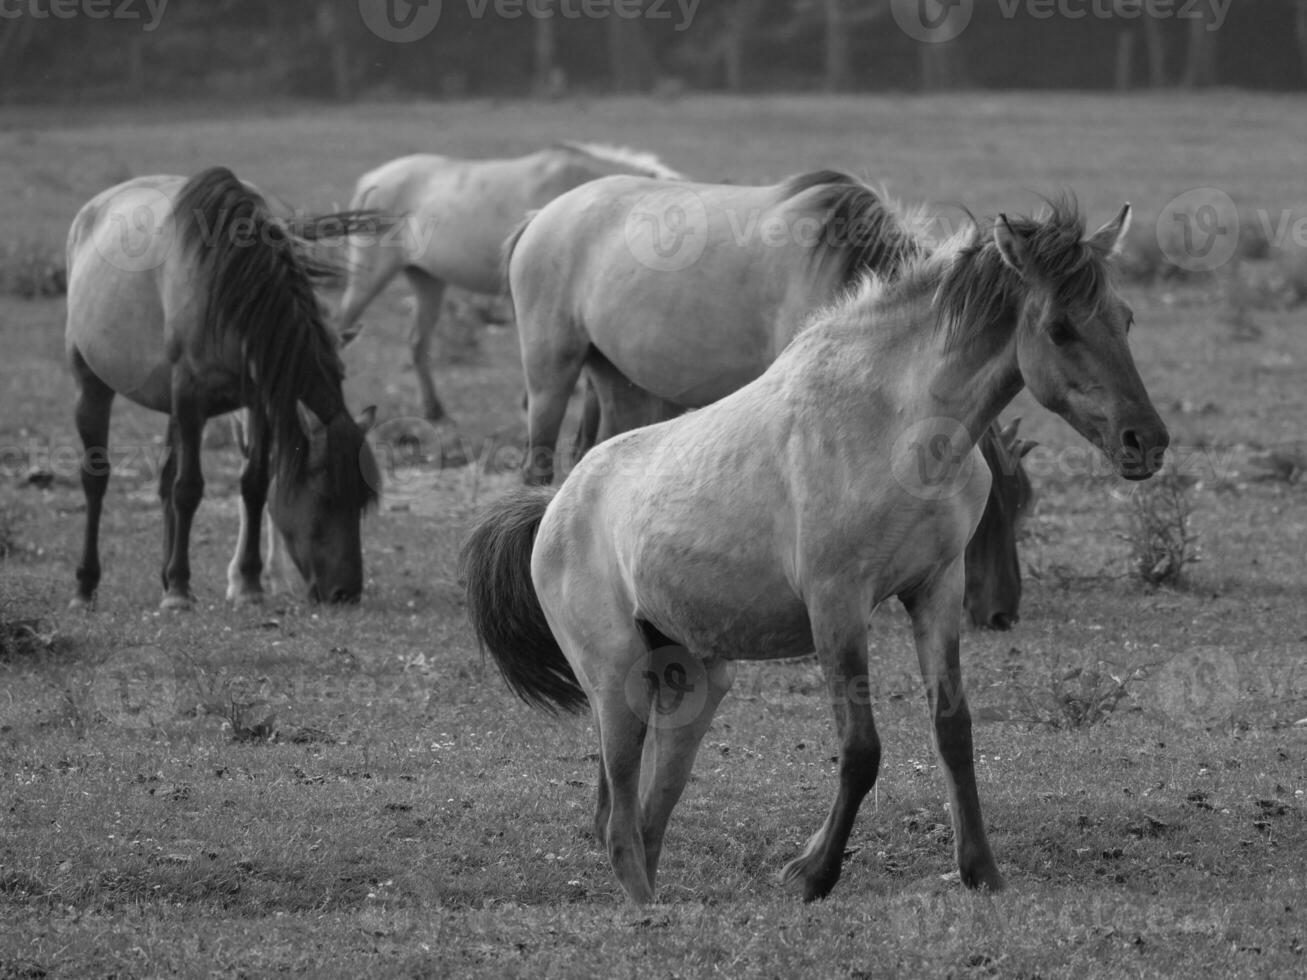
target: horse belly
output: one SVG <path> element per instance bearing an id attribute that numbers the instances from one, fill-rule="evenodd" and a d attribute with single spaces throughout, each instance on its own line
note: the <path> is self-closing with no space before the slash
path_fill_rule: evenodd
<path id="1" fill-rule="evenodd" d="M 70 351 L 75 349 L 90 369 L 114 391 L 148 408 L 166 412 L 170 410 L 171 366 L 165 350 L 163 314 L 155 277 L 149 273 L 124 273 L 108 264 L 97 253 L 84 251 L 69 284 L 68 314 L 66 343 Z"/>

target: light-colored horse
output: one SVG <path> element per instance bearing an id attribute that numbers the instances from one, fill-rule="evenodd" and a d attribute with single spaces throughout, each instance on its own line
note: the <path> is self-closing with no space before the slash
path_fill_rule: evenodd
<path id="1" fill-rule="evenodd" d="M 527 390 L 528 482 L 550 483 L 559 430 L 577 379 L 586 369 L 600 401 L 599 439 L 715 401 L 758 377 L 787 345 L 812 311 L 832 301 L 867 272 L 890 276 L 922 250 L 915 221 L 889 207 L 868 187 L 841 172 L 817 171 L 765 186 L 715 184 L 621 176 L 590 182 L 555 199 L 527 221 L 505 245 L 506 273 L 519 331 Z"/>
<path id="2" fill-rule="evenodd" d="M 403 272 L 415 296 L 414 319 L 410 336 L 411 352 L 426 419 L 439 420 L 447 414 L 436 393 L 430 366 L 431 339 L 438 321 L 446 285 L 453 285 L 476 293 L 497 294 L 503 291 L 501 253 L 504 241 L 527 214 L 582 183 L 613 174 L 639 174 L 669 178 L 680 176 L 652 155 L 603 145 L 563 142 L 525 156 L 506 159 L 468 160 L 430 154 L 411 155 L 391 161 L 359 177 L 350 207 L 382 211 L 396 220 L 391 233 L 366 242 L 354 241 L 349 254 L 347 283 L 335 327 L 345 344 L 358 335 L 360 313 L 398 273 Z"/>
<path id="3" fill-rule="evenodd" d="M 313 281 L 333 271 L 313 258 L 308 240 L 323 229 L 348 233 L 356 216 L 343 214 L 285 222 L 274 218 L 263 196 L 223 168 L 211 168 L 190 179 L 174 176 L 139 177 L 105 190 L 83 206 L 71 225 L 68 242 L 67 356 L 79 390 L 75 422 L 85 449 L 81 478 L 87 501 L 86 531 L 74 605 L 91 605 L 101 576 L 97 536 L 109 469 L 108 434 L 112 401 L 117 394 L 169 416 L 168 453 L 159 482 L 164 514 L 164 608 L 192 606 L 188 549 L 191 524 L 204 489 L 199 457 L 206 420 L 242 407 L 249 408 L 249 445 L 241 479 L 241 532 L 229 571 L 228 599 L 256 602 L 262 595 L 258 524 L 265 503 L 313 600 L 352 601 L 364 586 L 359 519 L 376 498 L 381 478 L 364 436 L 373 412 L 356 421 L 346 410 L 341 388 L 344 373 L 333 336 L 323 323 Z M 275 474 L 275 493 L 268 501 L 268 487 Z"/>
<path id="4" fill-rule="evenodd" d="M 840 737 L 838 792 L 825 822 L 782 874 L 810 900 L 834 887 L 858 808 L 877 777 L 881 752 L 868 694 L 867 621 L 878 604 L 897 596 L 909 613 L 945 778 L 961 880 L 967 887 L 997 890 L 1004 884 L 985 833 L 973 761 L 972 732 L 958 659 L 964 549 L 985 505 L 990 479 L 975 440 L 1023 386 L 1106 454 L 1123 477 L 1142 480 L 1158 470 L 1170 438 L 1142 383 L 1126 342 L 1132 314 L 1110 283 L 1107 260 L 1125 234 L 1130 209 L 1089 237 L 1075 204 L 1059 200 L 1046 218 L 997 220 L 989 232 L 978 227 L 912 264 L 896 283 L 877 279 L 812 322 L 759 379 L 696 413 L 621 435 L 592 449 L 558 490 L 524 489 L 491 506 L 475 527 L 462 553 L 471 622 L 513 689 L 530 702 L 576 710 L 590 702 L 601 741 L 602 776 L 596 826 L 620 883 L 632 902 L 651 902 L 667 821 L 686 783 L 699 744 L 732 680 L 734 661 L 818 654 Z"/>
<path id="5" fill-rule="evenodd" d="M 529 219 L 505 245 L 505 263 L 517 319 L 528 390 L 528 482 L 550 483 L 558 432 L 578 375 L 587 372 L 586 404 L 576 453 L 616 433 L 671 418 L 719 398 L 761 375 L 815 310 L 834 302 L 867 273 L 893 279 L 905 263 L 925 253 L 923 216 L 887 205 L 872 189 L 845 174 L 821 170 L 762 187 L 662 181 L 621 176 L 592 182 L 560 197 Z M 996 475 L 975 545 L 968 547 L 967 608 L 975 625 L 1005 629 L 1017 621 L 1021 585 L 1015 536 L 1031 495 L 1013 430 L 1003 439 L 995 426 L 986 428 L 980 444 Z"/>

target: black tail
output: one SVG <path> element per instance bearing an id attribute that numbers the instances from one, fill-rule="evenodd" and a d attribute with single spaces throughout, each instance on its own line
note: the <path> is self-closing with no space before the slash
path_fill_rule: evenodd
<path id="1" fill-rule="evenodd" d="M 483 650 L 489 650 L 508 686 L 528 704 L 553 712 L 559 708 L 573 713 L 585 707 L 587 698 L 547 623 L 531 577 L 530 567 L 535 538 L 547 507 L 555 491 L 551 488 L 521 488 L 491 505 L 478 519 L 460 553 L 460 574 L 466 584 L 467 613 Z"/>

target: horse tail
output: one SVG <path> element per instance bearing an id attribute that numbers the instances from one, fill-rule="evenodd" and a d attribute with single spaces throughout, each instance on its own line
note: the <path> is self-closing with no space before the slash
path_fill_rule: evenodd
<path id="1" fill-rule="evenodd" d="M 534 210 L 527 213 L 506 239 L 501 247 L 500 264 L 501 293 L 511 299 L 511 291 L 509 287 L 509 272 L 512 256 L 519 242 L 532 220 L 539 214 L 539 210 Z"/>
<path id="2" fill-rule="evenodd" d="M 536 535 L 555 490 L 550 488 L 521 488 L 494 503 L 479 517 L 462 548 L 459 560 L 460 575 L 466 582 L 466 610 L 483 652 L 489 650 L 509 688 L 527 704 L 549 711 L 580 711 L 588 701 L 549 626 L 532 581 L 530 566 Z"/>

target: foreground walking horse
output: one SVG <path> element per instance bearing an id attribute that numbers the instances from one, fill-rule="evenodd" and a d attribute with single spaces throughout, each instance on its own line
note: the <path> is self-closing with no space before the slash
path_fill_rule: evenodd
<path id="1" fill-rule="evenodd" d="M 782 874 L 812 900 L 835 886 L 856 812 L 878 775 L 880 746 L 867 693 L 867 619 L 879 603 L 896 596 L 910 615 L 952 813 L 957 863 L 965 886 L 995 890 L 1004 886 L 985 833 L 973 763 L 971 724 L 958 666 L 964 547 L 979 519 L 991 479 L 975 448 L 976 438 L 1024 386 L 1108 456 L 1122 477 L 1143 480 L 1160 468 L 1169 436 L 1146 392 L 1126 345 L 1132 314 L 1110 283 L 1106 260 L 1125 234 L 1130 208 L 1088 238 L 1074 203 L 1059 201 L 1044 219 L 998 219 L 990 234 L 977 227 L 909 266 L 895 283 L 876 278 L 806 328 L 759 379 L 696 413 L 616 437 L 588 453 L 557 492 L 525 488 L 493 505 L 474 528 L 462 554 L 471 622 L 514 691 L 531 703 L 578 711 L 589 700 L 600 736 L 602 767 L 597 826 L 620 884 L 633 902 L 651 902 L 667 821 L 685 785 L 699 744 L 732 680 L 733 661 L 793 657 L 816 649 L 840 734 L 839 789 L 826 821 Z"/>
<path id="2" fill-rule="evenodd" d="M 87 502 L 86 532 L 74 605 L 91 605 L 101 576 L 97 535 L 109 472 L 108 431 L 114 394 L 169 415 L 168 450 L 159 485 L 164 514 L 163 607 L 190 608 L 189 534 L 204 487 L 199 460 L 205 420 L 245 406 L 250 410 L 249 448 L 240 480 L 242 506 L 240 538 L 229 571 L 228 599 L 255 602 L 262 596 L 259 524 L 265 501 L 314 600 L 351 601 L 363 590 L 360 517 L 376 499 L 380 476 L 364 437 L 371 410 L 358 422 L 347 413 L 342 393 L 343 368 L 333 337 L 322 321 L 312 279 L 330 270 L 310 257 L 304 236 L 350 230 L 356 216 L 346 214 L 296 221 L 297 235 L 273 218 L 263 197 L 224 168 L 210 168 L 191 178 L 157 176 L 136 178 L 100 193 L 79 210 L 69 233 L 66 351 L 79 390 L 75 422 L 85 449 L 81 479 Z M 268 503 L 269 482 L 275 474 L 276 493 Z"/>
<path id="3" fill-rule="evenodd" d="M 431 338 L 437 323 L 446 286 L 451 284 L 473 292 L 498 295 L 502 290 L 501 251 L 504 241 L 528 213 L 580 184 L 613 174 L 636 174 L 672 178 L 679 176 L 652 155 L 603 145 L 563 142 L 525 156 L 505 159 L 469 160 L 422 153 L 395 159 L 359 177 L 351 206 L 357 209 L 379 209 L 397 219 L 393 233 L 373 240 L 354 240 L 348 262 L 348 280 L 335 327 L 345 344 L 359 334 L 358 317 L 379 292 L 402 270 L 416 298 L 410 338 L 411 352 L 426 419 L 444 419 L 446 412 L 436 393 L 429 363 Z"/>
<path id="4" fill-rule="evenodd" d="M 869 272 L 889 281 L 926 250 L 919 215 L 901 215 L 864 184 L 845 174 L 828 170 L 802 174 L 769 186 L 740 186 L 620 176 L 593 181 L 555 199 L 527 221 L 505 245 L 505 264 L 517 320 L 528 392 L 528 482 L 550 483 L 559 428 L 578 377 L 585 370 L 589 383 L 577 453 L 613 435 L 711 403 L 756 378 L 773 362 L 814 310 L 833 302 Z M 975 625 L 1005 630 L 1017 621 L 1021 587 L 1016 535 L 1032 494 L 1019 458 L 1033 443 L 1018 443 L 1014 430 L 987 426 L 979 441 L 994 476 L 990 499 L 968 552 L 966 607 Z"/>

